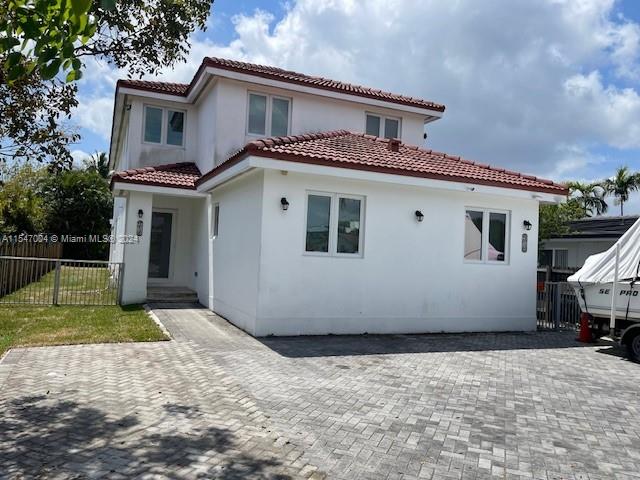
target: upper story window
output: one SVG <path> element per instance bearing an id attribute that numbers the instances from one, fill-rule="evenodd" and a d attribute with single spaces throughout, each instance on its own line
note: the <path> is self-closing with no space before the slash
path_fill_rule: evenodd
<path id="1" fill-rule="evenodd" d="M 497 211 L 482 209 L 470 208 L 465 211 L 465 243 L 464 258 L 466 261 L 487 263 L 504 263 L 508 262 L 508 237 L 510 213 L 505 211 Z"/>
<path id="2" fill-rule="evenodd" d="M 342 256 L 362 256 L 363 241 L 362 230 L 362 222 L 364 202 L 364 197 L 359 196 L 323 193 L 308 193 L 307 198 L 307 207 L 305 251 L 309 253 Z"/>
<path id="3" fill-rule="evenodd" d="M 144 106 L 144 142 L 150 143 L 171 145 L 174 146 L 184 146 L 184 132 L 185 112 L 183 111 L 152 106 Z"/>
<path id="4" fill-rule="evenodd" d="M 366 113 L 366 126 L 365 130 L 367 134 L 385 138 L 400 138 L 401 118 L 382 116 L 376 114 Z"/>
<path id="5" fill-rule="evenodd" d="M 248 106 L 248 123 L 247 132 L 252 135 L 273 136 L 285 136 L 289 134 L 289 129 L 291 105 L 291 100 L 283 97 L 256 93 L 249 93 Z"/>

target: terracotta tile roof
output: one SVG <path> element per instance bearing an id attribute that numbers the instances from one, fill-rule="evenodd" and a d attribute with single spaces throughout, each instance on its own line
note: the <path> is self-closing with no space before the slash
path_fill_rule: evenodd
<path id="1" fill-rule="evenodd" d="M 114 172 L 111 179 L 111 186 L 115 182 L 129 183 L 195 190 L 195 182 L 202 175 L 195 163 L 188 162 L 184 162 L 151 167 L 146 167 Z"/>
<path id="2" fill-rule="evenodd" d="M 190 84 L 140 80 L 122 79 L 118 81 L 118 86 L 129 88 L 173 95 L 186 96 L 190 86 Z"/>
<path id="3" fill-rule="evenodd" d="M 319 77 L 311 76 L 274 67 L 248 63 L 213 57 L 205 57 L 198 71 L 195 75 L 190 84 L 172 83 L 138 80 L 119 80 L 118 85 L 124 87 L 182 96 L 186 97 L 205 67 L 212 67 L 295 84 L 352 95 L 441 112 L 445 110 L 445 105 L 418 98 L 411 97 L 362 86 Z"/>
<path id="4" fill-rule="evenodd" d="M 330 132 L 284 137 L 275 137 L 258 140 L 249 143 L 241 150 L 216 168 L 202 176 L 195 184 L 198 185 L 248 156 L 253 155 L 291 161 L 409 176 L 533 191 L 564 195 L 568 193 L 565 186 L 551 181 L 463 159 L 459 157 L 403 144 L 396 140 L 383 139 L 363 134 L 341 130 Z"/>

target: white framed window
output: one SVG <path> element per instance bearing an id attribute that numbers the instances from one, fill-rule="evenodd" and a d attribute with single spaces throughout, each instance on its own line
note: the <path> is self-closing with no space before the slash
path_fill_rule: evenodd
<path id="1" fill-rule="evenodd" d="M 254 92 L 249 92 L 248 96 L 247 121 L 247 132 L 249 135 L 264 136 L 284 136 L 288 135 L 290 130 L 291 108 L 291 99 L 274 95 L 270 95 Z"/>
<path id="2" fill-rule="evenodd" d="M 184 136 L 186 112 L 181 110 L 145 105 L 144 108 L 144 116 L 143 139 L 145 143 L 161 144 L 180 147 L 184 146 Z"/>
<path id="3" fill-rule="evenodd" d="M 464 259 L 466 262 L 481 263 L 508 264 L 509 260 L 510 216 L 509 211 L 468 207 L 465 211 Z"/>
<path id="4" fill-rule="evenodd" d="M 217 203 L 213 205 L 212 215 L 211 237 L 215 238 L 218 236 L 219 232 L 219 223 L 220 211 L 220 207 L 219 203 Z"/>
<path id="5" fill-rule="evenodd" d="M 319 192 L 307 192 L 307 203 L 305 223 L 305 253 L 312 255 L 342 256 L 349 257 L 363 257 L 363 225 L 365 202 L 364 196 Z"/>
<path id="6" fill-rule="evenodd" d="M 388 139 L 393 138 L 401 138 L 401 118 L 385 116 L 367 112 L 365 122 L 365 132 L 370 135 Z"/>

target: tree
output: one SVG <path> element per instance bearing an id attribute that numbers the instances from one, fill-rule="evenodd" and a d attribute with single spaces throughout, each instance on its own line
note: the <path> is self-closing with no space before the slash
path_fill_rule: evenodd
<path id="1" fill-rule="evenodd" d="M 622 166 L 617 169 L 615 175 L 611 178 L 607 179 L 602 182 L 602 186 L 607 194 L 613 195 L 620 206 L 620 215 L 624 216 L 624 203 L 628 201 L 631 193 L 640 189 L 640 173 L 632 173 L 627 166 Z"/>
<path id="2" fill-rule="evenodd" d="M 81 77 L 87 59 L 94 58 L 128 71 L 130 76 L 154 75 L 162 68 L 184 60 L 189 49 L 189 37 L 197 29 L 204 30 L 212 2 L 208 0 L 184 0 L 178 1 L 156 0 L 105 0 L 101 1 L 79 0 L 23 0 L 12 2 L 0 2 L 0 126 L 0 160 L 8 158 L 28 158 L 41 161 L 52 160 L 61 165 L 72 163 L 69 146 L 79 138 L 69 123 L 72 110 L 77 104 L 77 90 L 74 82 Z"/>
<path id="3" fill-rule="evenodd" d="M 540 205 L 539 214 L 539 240 L 544 240 L 553 237 L 569 233 L 569 229 L 568 222 L 579 219 L 584 217 L 584 207 L 575 199 L 569 199 L 566 203 L 560 204 Z"/>
<path id="4" fill-rule="evenodd" d="M 109 162 L 108 155 L 104 152 L 96 152 L 96 153 L 87 158 L 84 162 L 86 170 L 90 171 L 94 171 L 98 173 L 103 179 L 108 179 L 109 175 Z"/>
<path id="5" fill-rule="evenodd" d="M 40 169 L 35 169 L 29 165 L 14 167 L 5 172 L 6 177 L 0 190 L 0 234 L 18 234 L 22 233 L 33 234 L 42 232 L 45 222 L 45 216 L 43 203 L 39 193 L 39 186 L 46 172 Z"/>
<path id="6" fill-rule="evenodd" d="M 89 170 L 66 170 L 46 177 L 41 186 L 41 193 L 45 206 L 46 232 L 60 236 L 65 235 L 81 237 L 92 235 L 101 236 L 110 234 L 111 229 L 109 221 L 112 213 L 112 198 L 109 186 L 97 171 Z M 101 242 L 79 242 L 77 243 L 65 243 L 63 253 L 65 257 L 79 259 L 107 259 L 110 244 Z"/>
<path id="7" fill-rule="evenodd" d="M 604 199 L 605 191 L 603 187 L 598 183 L 589 183 L 574 181 L 567 184 L 570 191 L 570 197 L 576 200 L 583 210 L 583 216 L 588 217 L 592 216 L 593 214 L 600 215 L 606 213 L 608 209 L 608 205 Z"/>

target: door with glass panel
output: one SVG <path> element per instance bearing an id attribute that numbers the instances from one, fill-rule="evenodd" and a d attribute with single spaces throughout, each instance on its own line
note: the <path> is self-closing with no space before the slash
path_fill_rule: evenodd
<path id="1" fill-rule="evenodd" d="M 172 239 L 172 231 L 174 223 L 174 214 L 170 212 L 165 212 L 153 211 L 152 216 L 150 238 L 150 246 L 149 259 L 148 278 L 155 280 L 169 280 L 171 273 Z"/>

